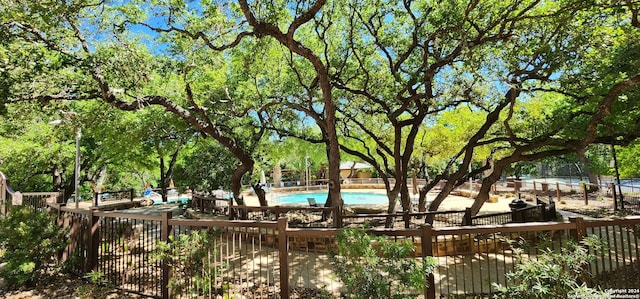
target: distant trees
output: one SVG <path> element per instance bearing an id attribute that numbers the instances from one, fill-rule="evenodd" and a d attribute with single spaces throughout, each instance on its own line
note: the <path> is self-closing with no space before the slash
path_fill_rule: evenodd
<path id="1" fill-rule="evenodd" d="M 21 191 L 38 191 L 47 190 L 64 191 L 65 196 L 72 196 L 74 179 L 75 135 L 77 126 L 82 128 L 81 149 L 80 183 L 89 182 L 91 187 L 81 187 L 81 192 L 100 191 L 105 185 L 130 188 L 141 183 L 132 181 L 129 175 L 134 168 L 143 171 L 150 170 L 147 160 L 148 154 L 142 150 L 139 134 L 134 121 L 121 111 L 99 102 L 59 103 L 41 107 L 36 103 L 22 102 L 9 105 L 6 116 L 0 116 L 0 166 L 12 181 L 13 187 Z M 54 126 L 55 121 L 61 121 Z"/>

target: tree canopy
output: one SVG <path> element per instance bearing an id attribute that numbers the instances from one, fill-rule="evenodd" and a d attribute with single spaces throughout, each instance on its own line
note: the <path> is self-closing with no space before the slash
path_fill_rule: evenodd
<path id="1" fill-rule="evenodd" d="M 279 163 L 278 159 L 265 158 L 268 146 L 283 137 L 324 145 L 330 185 L 328 205 L 341 205 L 339 168 L 341 152 L 370 163 L 385 182 L 392 211 L 399 194 L 404 211 L 411 208 L 407 182 L 411 173 L 429 171 L 433 180 L 422 189 L 421 196 L 445 178 L 447 183 L 430 207 L 434 211 L 453 189 L 472 177 L 482 178 L 482 189 L 471 210 L 476 213 L 488 197 L 490 187 L 506 172 L 529 162 L 570 153 L 586 160 L 585 150 L 592 144 L 628 146 L 639 137 L 640 30 L 638 1 L 522 0 L 509 2 L 488 0 L 413 1 L 349 0 L 288 1 L 115 1 L 77 0 L 58 3 L 0 0 L 0 99 L 3 113 L 80 101 L 107 104 L 122 111 L 108 109 L 117 123 L 132 118 L 123 111 L 137 111 L 134 122 L 150 131 L 143 133 L 153 145 L 160 161 L 163 185 L 171 178 L 172 165 L 181 165 L 183 172 L 190 168 L 178 159 L 180 148 L 212 148 L 204 143 L 195 147 L 196 138 L 212 138 L 234 157 L 227 160 L 233 167 L 228 181 L 238 201 L 243 177 L 250 177 L 256 163 Z M 20 135 L 25 152 L 41 133 L 5 126 L 3 133 Z M 85 169 L 100 169 L 98 159 Z M 300 146 L 293 155 L 303 156 Z M 211 185 L 194 179 L 193 184 Z M 165 167 L 164 158 L 174 162 Z M 103 125 L 118 128 L 116 122 Z M 210 178 L 216 176 L 195 171 Z"/>

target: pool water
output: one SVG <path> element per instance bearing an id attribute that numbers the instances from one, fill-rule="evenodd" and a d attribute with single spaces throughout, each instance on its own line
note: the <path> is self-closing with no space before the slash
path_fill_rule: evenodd
<path id="1" fill-rule="evenodd" d="M 349 205 L 363 205 L 372 204 L 376 205 L 381 204 L 388 204 L 388 198 L 386 194 L 378 194 L 362 192 L 341 192 L 344 204 Z M 280 197 L 274 200 L 274 204 L 308 204 L 308 198 L 314 198 L 318 204 L 322 204 L 326 203 L 327 193 L 322 192 L 318 192 L 314 193 L 308 193 L 294 194 Z"/>
<path id="2" fill-rule="evenodd" d="M 192 198 L 172 198 L 167 200 L 167 203 L 185 203 Z M 163 204 L 162 199 L 163 198 L 159 198 L 154 200 L 154 205 L 156 205 Z"/>

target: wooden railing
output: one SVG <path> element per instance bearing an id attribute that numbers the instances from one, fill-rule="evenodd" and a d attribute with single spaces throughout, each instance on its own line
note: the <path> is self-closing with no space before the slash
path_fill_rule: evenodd
<path id="1" fill-rule="evenodd" d="M 232 200 L 224 198 L 220 198 L 213 196 L 207 196 L 193 192 L 192 197 L 191 204 L 194 209 L 198 210 L 202 213 L 211 213 L 217 215 L 229 215 L 229 207 Z"/>
<path id="2" fill-rule="evenodd" d="M 100 202 L 109 201 L 119 200 L 123 200 L 127 199 L 131 201 L 135 198 L 136 194 L 135 189 L 127 189 L 129 190 L 111 191 L 102 191 L 98 193 L 94 193 L 94 206 L 98 206 Z"/>
<path id="3" fill-rule="evenodd" d="M 586 183 L 568 183 L 556 181 L 552 182 L 547 182 L 543 180 L 539 181 L 514 181 L 508 182 L 508 190 L 521 198 L 531 201 L 537 201 L 541 200 L 548 201 L 548 203 L 560 204 L 572 202 L 575 205 L 580 205 L 597 209 L 608 210 L 610 215 L 617 210 L 625 210 L 640 214 L 640 186 L 626 185 L 618 185 L 612 183 L 601 185 Z"/>

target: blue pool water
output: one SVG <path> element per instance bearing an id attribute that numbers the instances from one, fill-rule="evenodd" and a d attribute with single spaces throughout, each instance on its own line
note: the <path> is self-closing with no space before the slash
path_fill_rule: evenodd
<path id="1" fill-rule="evenodd" d="M 172 198 L 167 200 L 168 203 L 185 203 L 192 198 Z M 159 199 L 154 199 L 154 205 L 162 204 L 162 198 L 157 198 Z"/>
<path id="2" fill-rule="evenodd" d="M 344 204 L 351 205 L 380 204 L 388 204 L 388 197 L 384 194 L 377 194 L 361 192 L 340 192 L 344 201 Z M 274 204 L 308 204 L 307 198 L 314 198 L 318 204 L 324 204 L 326 201 L 327 193 L 321 192 L 315 193 L 306 193 L 289 195 L 280 197 L 274 200 Z"/>

